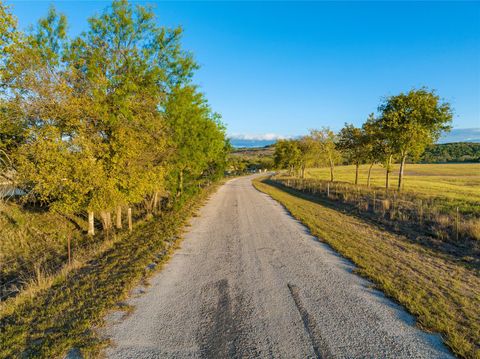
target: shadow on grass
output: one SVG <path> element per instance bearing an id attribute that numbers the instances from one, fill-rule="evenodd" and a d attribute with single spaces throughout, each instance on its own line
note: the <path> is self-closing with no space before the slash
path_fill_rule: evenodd
<path id="1" fill-rule="evenodd" d="M 391 221 L 383 217 L 369 211 L 361 211 L 355 206 L 315 195 L 287 187 L 268 178 L 260 180 L 264 183 L 279 189 L 285 192 L 308 201 L 320 204 L 328 208 L 350 215 L 367 222 L 379 229 L 393 233 L 402 235 L 411 243 L 418 244 L 428 249 L 434 250 L 448 260 L 452 261 L 465 267 L 476 271 L 480 271 L 480 242 L 472 240 L 464 240 L 456 242 L 441 240 L 424 231 L 417 229 L 412 225 Z"/>

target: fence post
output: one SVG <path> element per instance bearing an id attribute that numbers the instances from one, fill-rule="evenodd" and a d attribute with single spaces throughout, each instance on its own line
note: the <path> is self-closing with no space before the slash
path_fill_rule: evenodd
<path id="1" fill-rule="evenodd" d="M 330 183 L 327 183 L 327 198 L 330 198 Z"/>
<path id="2" fill-rule="evenodd" d="M 130 207 L 129 207 L 127 211 L 128 222 L 128 226 L 130 233 L 132 230 L 132 211 Z"/>
<path id="3" fill-rule="evenodd" d="M 420 216 L 420 224 L 423 224 L 423 202 L 420 198 L 419 218 Z"/>
<path id="4" fill-rule="evenodd" d="M 122 210 L 121 206 L 117 206 L 116 217 L 116 227 L 117 229 L 121 229 L 122 227 Z M 156 193 L 155 195 L 157 195 Z"/>
<path id="5" fill-rule="evenodd" d="M 67 235 L 67 242 L 68 258 L 68 264 L 70 267 L 71 263 L 71 239 L 70 235 Z"/>
<path id="6" fill-rule="evenodd" d="M 88 235 L 93 236 L 95 231 L 94 230 L 94 212 L 92 211 L 93 212 L 88 212 Z"/>
<path id="7" fill-rule="evenodd" d="M 459 207 L 456 207 L 456 221 L 455 219 L 456 225 L 455 224 L 456 231 L 456 239 L 458 242 L 459 236 Z"/>
<path id="8" fill-rule="evenodd" d="M 396 197 L 396 193 L 395 191 L 393 195 L 392 208 L 392 212 L 391 219 L 394 219 L 395 217 L 395 213 Z"/>
<path id="9" fill-rule="evenodd" d="M 376 210 L 376 191 L 373 191 L 373 211 L 375 214 Z"/>

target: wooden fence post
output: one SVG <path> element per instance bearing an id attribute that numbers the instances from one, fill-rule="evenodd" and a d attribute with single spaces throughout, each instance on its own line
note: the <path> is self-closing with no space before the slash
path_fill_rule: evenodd
<path id="1" fill-rule="evenodd" d="M 330 198 L 330 183 L 327 183 L 327 198 Z"/>
<path id="2" fill-rule="evenodd" d="M 420 199 L 419 217 L 420 221 L 419 220 L 420 224 L 423 224 L 423 201 Z"/>
<path id="3" fill-rule="evenodd" d="M 88 212 L 88 235 L 93 236 L 94 234 L 94 212 Z"/>
<path id="4" fill-rule="evenodd" d="M 71 239 L 69 234 L 67 237 L 67 243 L 68 259 L 68 264 L 70 267 L 71 263 Z"/>
<path id="5" fill-rule="evenodd" d="M 121 229 L 122 227 L 122 210 L 121 206 L 117 206 L 116 217 L 116 227 L 117 229 Z"/>
<path id="6" fill-rule="evenodd" d="M 130 233 L 132 230 L 132 211 L 130 207 L 129 207 L 127 211 L 128 222 L 128 226 Z"/>
<path id="7" fill-rule="evenodd" d="M 395 217 L 395 213 L 396 197 L 396 192 L 394 192 L 393 197 L 392 206 L 391 219 L 394 219 Z"/>
<path id="8" fill-rule="evenodd" d="M 455 219 L 456 225 L 455 224 L 456 234 L 456 239 L 458 242 L 459 236 L 459 207 L 456 207 L 456 215 Z"/>

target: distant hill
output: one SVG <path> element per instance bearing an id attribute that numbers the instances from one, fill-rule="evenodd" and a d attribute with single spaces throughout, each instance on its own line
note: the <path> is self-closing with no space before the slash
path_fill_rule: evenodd
<path id="1" fill-rule="evenodd" d="M 249 139 L 229 138 L 230 142 L 233 148 L 259 148 L 267 146 L 274 144 L 278 140 L 272 139 L 274 140 L 263 140 L 253 139 Z"/>
<path id="2" fill-rule="evenodd" d="M 241 156 L 245 156 L 249 157 L 256 156 L 264 157 L 273 156 L 275 150 L 275 146 L 273 145 L 267 145 L 269 146 L 259 147 L 247 147 L 237 148 L 233 149 L 232 154 L 233 155 Z"/>
<path id="3" fill-rule="evenodd" d="M 429 146 L 416 163 L 437 163 L 460 162 L 480 162 L 480 143 L 466 142 L 456 142 L 458 143 L 436 144 Z M 234 148 L 230 155 L 237 157 L 240 157 L 247 161 L 257 161 L 261 158 L 271 158 L 273 161 L 273 156 L 275 147 L 274 144 L 262 147 L 252 147 Z"/>
<path id="4" fill-rule="evenodd" d="M 480 128 L 468 128 L 466 129 L 453 129 L 449 132 L 443 135 L 438 142 L 440 144 L 454 143 L 465 142 L 469 142 L 480 143 Z"/>
<path id="5" fill-rule="evenodd" d="M 457 143 L 436 144 L 428 147 L 424 153 L 420 158 L 419 163 L 434 163 L 457 162 L 480 162 L 480 143 L 466 142 L 455 142 Z"/>

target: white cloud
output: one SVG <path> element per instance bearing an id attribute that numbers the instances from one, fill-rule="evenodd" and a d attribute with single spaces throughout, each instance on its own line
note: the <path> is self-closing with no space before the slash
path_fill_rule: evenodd
<path id="1" fill-rule="evenodd" d="M 263 134 L 234 134 L 229 136 L 229 138 L 233 139 L 246 140 L 266 140 L 271 141 L 290 138 L 290 136 L 286 136 L 273 133 L 267 133 Z"/>

